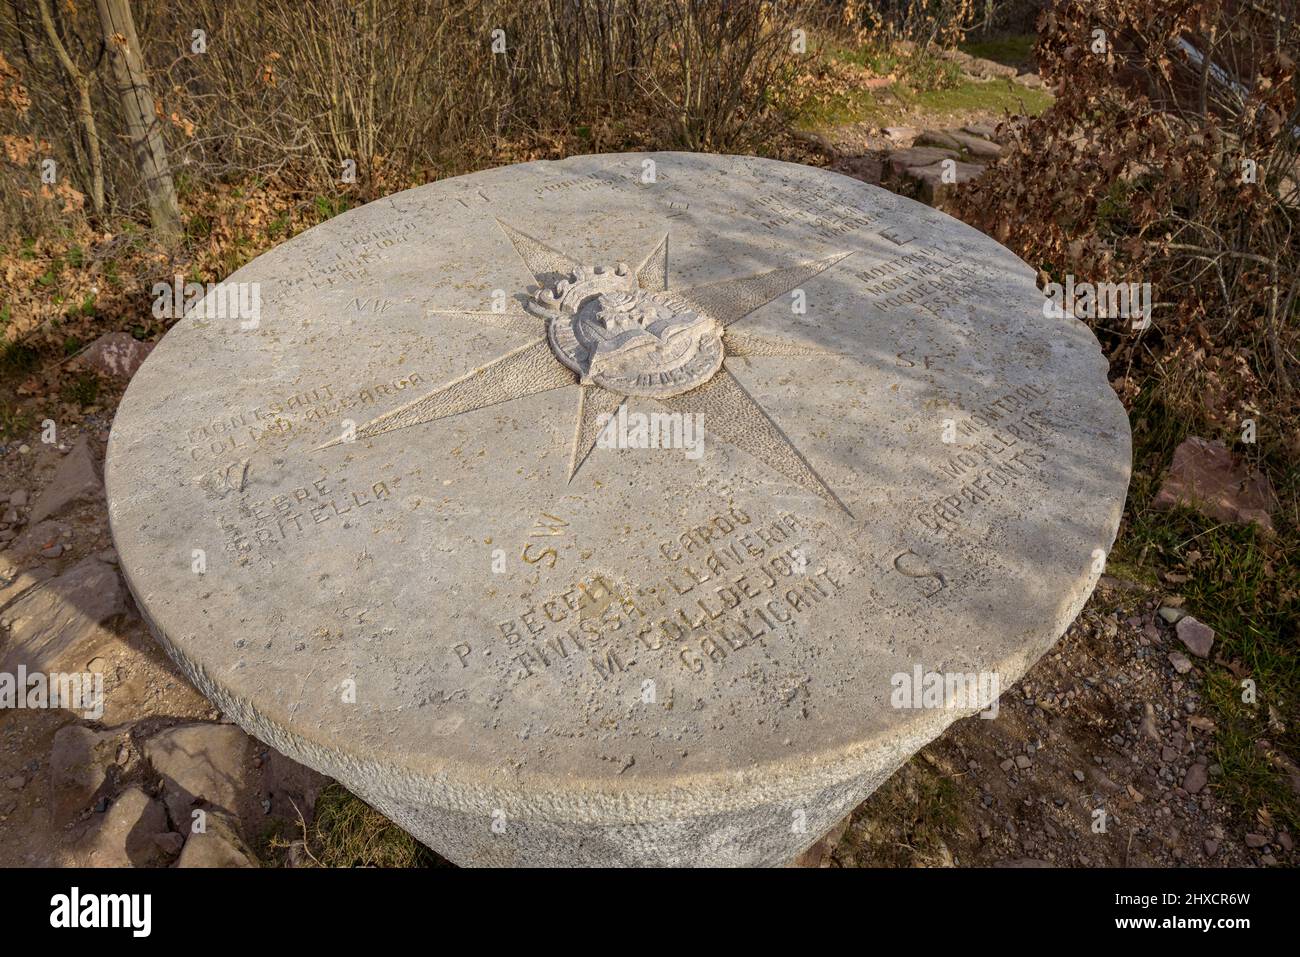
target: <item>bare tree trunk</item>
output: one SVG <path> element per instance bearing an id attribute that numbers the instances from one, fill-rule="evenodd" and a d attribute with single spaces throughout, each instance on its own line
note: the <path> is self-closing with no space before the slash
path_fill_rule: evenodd
<path id="1" fill-rule="evenodd" d="M 89 79 L 74 63 L 58 35 L 48 0 L 38 0 L 42 25 L 55 54 L 77 91 L 78 96 L 77 117 L 85 140 L 88 157 L 91 202 L 96 217 L 103 217 L 105 206 L 104 182 L 99 138 L 91 102 Z"/>
<path id="2" fill-rule="evenodd" d="M 146 75 L 128 0 L 95 0 L 99 17 L 137 167 L 144 181 L 153 227 L 158 236 L 166 242 L 175 241 L 181 234 L 181 219 L 164 143 L 155 112 L 153 95 Z"/>

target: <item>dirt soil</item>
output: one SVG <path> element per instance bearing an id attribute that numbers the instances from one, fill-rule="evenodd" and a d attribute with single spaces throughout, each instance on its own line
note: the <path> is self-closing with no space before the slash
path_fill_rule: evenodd
<path id="1" fill-rule="evenodd" d="M 1096 867 L 1295 865 L 1291 835 L 1258 822 L 1242 822 L 1216 794 L 1215 723 L 1202 713 L 1201 662 L 1182 675 L 1171 664 L 1170 653 L 1191 657 L 1156 611 L 1166 596 L 1107 576 L 1068 633 L 1016 686 L 1003 692 L 995 720 L 973 717 L 955 723 L 853 813 L 848 831 L 827 863 L 836 866 L 1063 866 Z M 1183 787 L 1191 766 L 1203 764 L 1207 783 L 1194 795 Z"/>

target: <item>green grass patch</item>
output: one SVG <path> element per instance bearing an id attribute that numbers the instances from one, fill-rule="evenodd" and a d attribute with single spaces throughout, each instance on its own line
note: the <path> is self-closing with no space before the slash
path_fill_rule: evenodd
<path id="1" fill-rule="evenodd" d="M 898 108 L 881 102 L 873 91 L 862 89 L 835 95 L 822 101 L 805 105 L 795 119 L 795 125 L 802 129 L 816 129 L 869 121 L 882 124 Z"/>
<path id="2" fill-rule="evenodd" d="M 1110 237 L 1127 236 L 1134 220 L 1131 201 L 1138 188 L 1133 184 L 1117 177 L 1111 184 L 1106 194 L 1098 202 L 1096 220 L 1098 233 Z"/>
<path id="3" fill-rule="evenodd" d="M 291 225 L 291 221 L 288 214 L 282 213 L 273 219 L 268 225 L 267 230 L 268 238 L 276 240 L 287 236 Z"/>
<path id="4" fill-rule="evenodd" d="M 901 72 L 908 56 L 886 47 L 867 44 L 856 48 L 833 46 L 826 48 L 825 52 L 831 59 L 863 68 L 881 76 Z"/>
<path id="5" fill-rule="evenodd" d="M 100 378 L 95 373 L 87 372 L 77 376 L 63 386 L 61 396 L 65 401 L 85 408 L 95 403 L 99 397 L 101 386 Z"/>
<path id="6" fill-rule="evenodd" d="M 214 267 L 218 275 L 229 276 L 255 258 L 260 252 L 252 238 L 241 233 L 233 238 L 231 243 L 222 248 L 214 262 Z"/>
<path id="7" fill-rule="evenodd" d="M 959 827 L 961 797 L 955 781 L 929 766 L 918 754 L 903 769 L 890 777 L 854 814 L 855 821 L 866 821 L 868 838 L 887 866 L 914 867 L 933 860 L 940 848 Z"/>
<path id="8" fill-rule="evenodd" d="M 28 433 L 33 428 L 35 421 L 34 416 L 27 410 L 8 402 L 0 402 L 0 438 L 7 440 L 13 439 Z"/>
<path id="9" fill-rule="evenodd" d="M 403 868 L 439 866 L 445 863 L 431 851 L 385 817 L 338 784 L 331 784 L 319 796 L 315 810 L 315 817 L 307 842 L 313 861 L 324 867 L 370 867 Z"/>
<path id="10" fill-rule="evenodd" d="M 895 76 L 902 85 L 915 90 L 933 90 L 954 88 L 961 83 L 961 66 L 949 60 L 918 52 L 902 53 L 891 47 L 867 44 L 857 48 L 830 47 L 827 52 L 831 59 L 865 69 L 877 76 Z"/>
<path id="11" fill-rule="evenodd" d="M 313 206 L 318 222 L 323 222 L 344 212 L 351 208 L 351 202 L 348 196 L 337 195 L 331 196 L 318 195 L 313 202 Z"/>
<path id="12" fill-rule="evenodd" d="M 935 846 L 943 834 L 956 828 L 960 819 L 957 787 L 951 779 L 928 769 L 917 778 L 917 800 L 913 810 L 911 829 L 915 844 L 931 849 Z"/>
<path id="13" fill-rule="evenodd" d="M 20 377 L 29 373 L 39 365 L 39 355 L 36 350 L 20 342 L 6 342 L 0 349 L 0 378 L 8 379 Z"/>
<path id="14" fill-rule="evenodd" d="M 1125 523 L 1108 568 L 1112 573 L 1157 585 L 1163 572 L 1187 576 L 1187 580 L 1159 586 L 1184 598 L 1187 611 L 1216 630 L 1213 657 L 1238 663 L 1252 687 L 1223 666 L 1205 664 L 1204 697 L 1216 725 L 1213 759 L 1223 770 L 1210 784 L 1250 824 L 1263 811 L 1295 830 L 1300 828 L 1300 801 L 1290 786 L 1285 769 L 1269 758 L 1264 740 L 1286 756 L 1300 753 L 1300 633 L 1300 533 L 1279 510 L 1275 537 L 1253 525 L 1224 524 L 1188 508 L 1157 512 L 1149 507 L 1178 444 L 1190 434 L 1213 434 L 1203 424 L 1172 414 L 1152 389 L 1145 391 L 1133 409 L 1134 470 Z M 1299 469 L 1281 451 L 1263 450 L 1250 456 L 1269 472 L 1284 501 L 1300 479 Z"/>
<path id="15" fill-rule="evenodd" d="M 972 56 L 1020 68 L 1031 66 L 1033 60 L 1032 53 L 1036 35 L 1031 33 L 964 42 L 958 45 L 960 50 Z"/>
<path id="16" fill-rule="evenodd" d="M 185 224 L 185 234 L 188 241 L 205 241 L 211 234 L 213 223 L 209 216 L 199 213 L 190 217 Z"/>
<path id="17" fill-rule="evenodd" d="M 917 91 L 898 83 L 893 84 L 884 98 L 876 91 L 864 89 L 851 90 L 805 107 L 796 120 L 799 128 L 810 129 L 864 122 L 886 125 L 903 117 L 904 111 L 915 111 L 925 114 L 964 112 L 1010 113 L 1038 116 L 1054 102 L 1052 96 L 1041 90 L 1032 90 L 1004 80 L 976 81 L 961 79 L 954 88 Z"/>
<path id="18" fill-rule="evenodd" d="M 869 43 L 854 48 L 829 43 L 820 48 L 819 57 L 837 67 L 830 72 L 836 83 L 843 87 L 830 96 L 809 101 L 800 111 L 795 124 L 807 129 L 869 121 L 885 125 L 899 117 L 901 103 L 904 110 L 919 102 L 923 110 L 929 108 L 922 98 L 947 92 L 999 111 L 1003 105 L 1015 108 L 1017 100 L 983 89 L 990 84 L 971 83 L 964 78 L 958 63 L 926 53 L 901 51 L 889 45 Z M 844 66 L 856 67 L 878 77 L 894 77 L 894 82 L 886 90 L 870 89 L 856 84 L 854 70 L 845 70 Z"/>
<path id="19" fill-rule="evenodd" d="M 973 81 L 963 79 L 955 88 L 913 92 L 895 86 L 894 91 L 906 105 L 931 113 L 978 111 L 997 113 L 1007 112 L 1032 116 L 1040 115 L 1053 103 L 1053 96 L 1042 90 L 1030 89 L 1006 80 Z"/>

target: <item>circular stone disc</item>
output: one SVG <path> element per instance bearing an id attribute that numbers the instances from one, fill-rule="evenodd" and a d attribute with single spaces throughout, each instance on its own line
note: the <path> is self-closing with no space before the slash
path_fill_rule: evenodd
<path id="1" fill-rule="evenodd" d="M 589 156 L 519 165 L 430 184 L 347 212 L 261 255 L 167 334 L 132 381 L 113 427 L 106 468 L 112 530 L 128 583 L 163 644 L 200 689 L 256 736 L 341 781 L 459 863 L 781 863 L 812 842 L 908 757 L 976 702 L 931 708 L 899 697 L 900 677 L 932 672 L 994 676 L 1004 690 L 1065 630 L 1091 592 L 1116 532 L 1129 477 L 1130 431 L 1095 337 L 1073 318 L 1046 318 L 1032 269 L 991 239 L 931 208 L 827 171 L 753 158 L 668 153 Z M 557 361 L 530 298 L 575 272 L 627 262 L 641 289 L 679 294 L 724 326 L 724 365 L 703 386 L 676 396 L 622 400 Z"/>

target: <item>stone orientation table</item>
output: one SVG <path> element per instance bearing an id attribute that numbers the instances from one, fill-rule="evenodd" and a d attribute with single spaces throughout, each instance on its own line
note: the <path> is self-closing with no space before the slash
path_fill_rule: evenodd
<path id="1" fill-rule="evenodd" d="M 994 241 L 933 209 L 831 172 L 754 158 L 665 153 L 588 156 L 518 165 L 434 183 L 347 212 L 282 244 L 229 277 L 261 311 L 222 318 L 212 304 L 177 321 L 131 382 L 113 427 L 105 469 L 112 530 L 129 586 L 159 639 L 195 686 L 254 736 L 338 780 L 451 861 L 465 865 L 779 865 L 795 858 L 973 703 L 901 708 L 894 694 L 900 674 L 994 674 L 1005 690 L 1062 634 L 1091 593 L 1118 527 L 1130 469 L 1130 430 L 1094 335 L 1074 318 L 1046 318 L 1032 269 Z"/>

